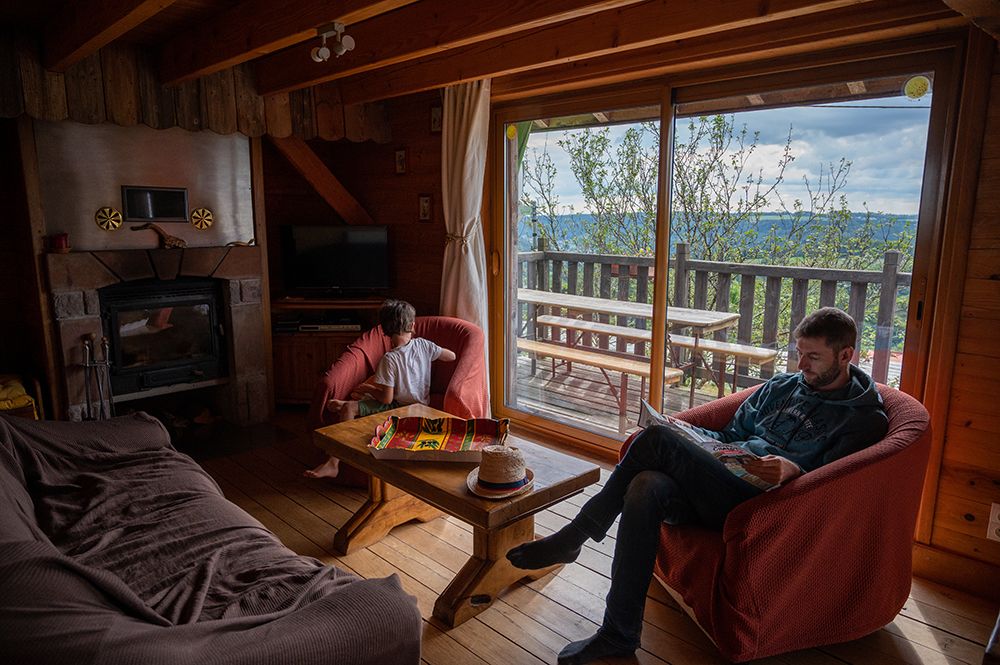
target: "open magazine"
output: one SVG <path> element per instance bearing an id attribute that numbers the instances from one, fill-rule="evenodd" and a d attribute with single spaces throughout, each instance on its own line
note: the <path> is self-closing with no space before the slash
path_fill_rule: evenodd
<path id="1" fill-rule="evenodd" d="M 663 426 L 676 435 L 706 450 L 723 463 L 730 472 L 755 486 L 765 490 L 772 489 L 775 485 L 747 472 L 741 464 L 746 460 L 759 458 L 758 454 L 734 444 L 722 442 L 701 433 L 685 422 L 659 413 L 644 399 L 641 403 L 637 425 L 642 428 L 654 425 Z"/>

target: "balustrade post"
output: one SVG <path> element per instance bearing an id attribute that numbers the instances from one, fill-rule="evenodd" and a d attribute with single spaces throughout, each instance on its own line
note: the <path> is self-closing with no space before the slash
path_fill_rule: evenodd
<path id="1" fill-rule="evenodd" d="M 674 285 L 674 306 L 681 307 L 688 307 L 688 273 L 687 262 L 689 258 L 689 247 L 688 243 L 677 243 L 676 248 L 674 263 L 675 284 Z"/>
<path id="2" fill-rule="evenodd" d="M 893 330 L 893 321 L 895 313 L 898 284 L 898 275 L 900 252 L 893 250 L 885 252 L 882 274 L 880 282 L 880 295 L 876 326 L 875 343 L 872 370 L 872 375 L 875 380 L 883 383 L 887 381 Z"/>

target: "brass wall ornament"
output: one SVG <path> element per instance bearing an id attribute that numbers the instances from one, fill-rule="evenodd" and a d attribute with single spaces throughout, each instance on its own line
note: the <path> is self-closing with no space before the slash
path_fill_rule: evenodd
<path id="1" fill-rule="evenodd" d="M 118 229 L 122 226 L 123 220 L 122 213 L 116 209 L 111 207 L 100 207 L 95 214 L 95 222 L 103 231 L 114 231 Z"/>
<path id="2" fill-rule="evenodd" d="M 190 224 L 199 230 L 206 230 L 212 226 L 214 222 L 214 217 L 212 212 L 210 209 L 202 207 L 203 208 L 196 208 L 191 211 L 191 217 Z"/>

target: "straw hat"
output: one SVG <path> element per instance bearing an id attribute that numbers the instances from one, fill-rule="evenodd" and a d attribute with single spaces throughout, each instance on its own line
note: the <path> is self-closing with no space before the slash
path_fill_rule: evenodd
<path id="1" fill-rule="evenodd" d="M 467 478 L 467 484 L 471 492 L 484 498 L 497 499 L 510 497 L 524 492 L 531 488 L 533 480 L 533 472 L 526 468 L 522 452 L 516 447 L 504 445 L 489 445 L 483 447 L 481 465 L 470 472 Z"/>

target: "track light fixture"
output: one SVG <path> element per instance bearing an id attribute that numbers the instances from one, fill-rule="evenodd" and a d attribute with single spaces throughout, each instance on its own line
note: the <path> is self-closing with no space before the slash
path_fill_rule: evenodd
<path id="1" fill-rule="evenodd" d="M 314 62 L 324 62 L 329 60 L 332 54 L 338 57 L 355 48 L 355 40 L 351 36 L 344 34 L 345 25 L 338 22 L 333 24 L 332 28 L 318 33 L 322 41 L 321 45 L 311 50 L 311 57 Z M 327 46 L 327 38 L 332 38 L 332 48 Z"/>

